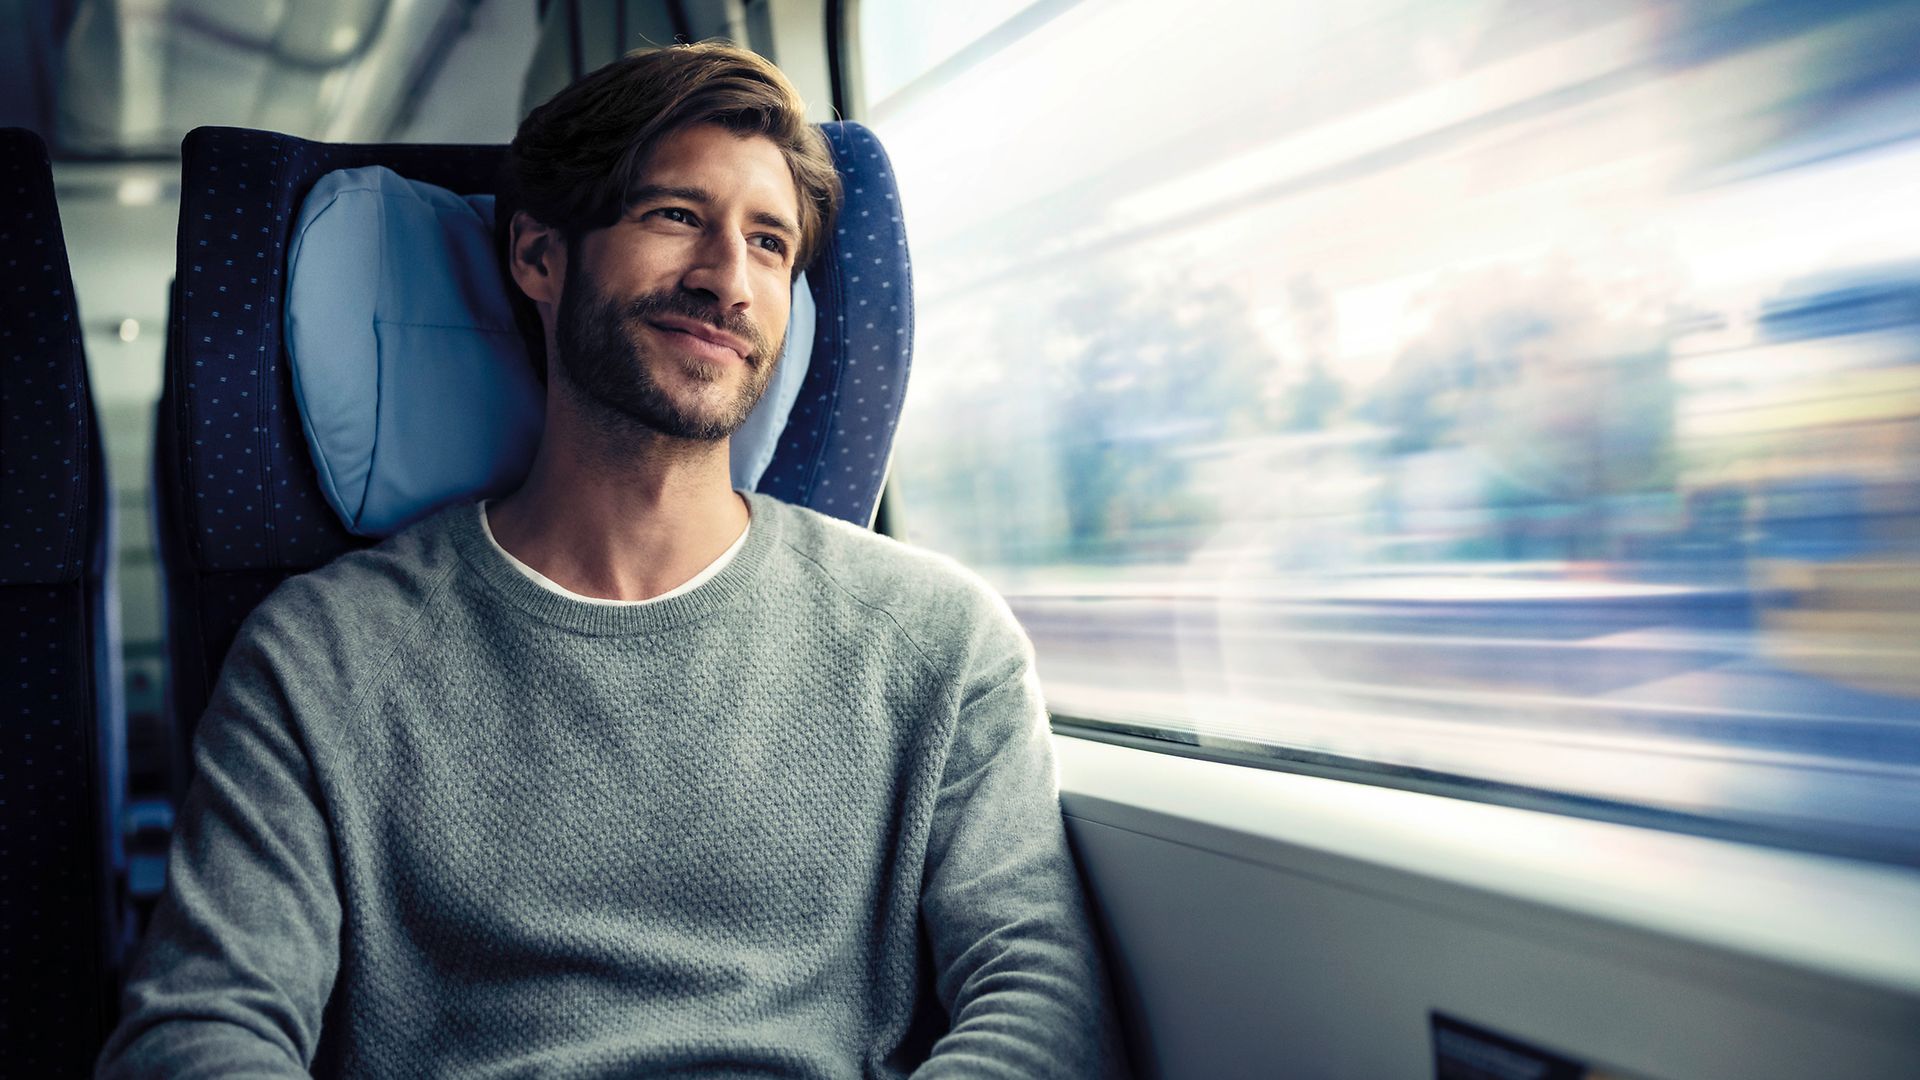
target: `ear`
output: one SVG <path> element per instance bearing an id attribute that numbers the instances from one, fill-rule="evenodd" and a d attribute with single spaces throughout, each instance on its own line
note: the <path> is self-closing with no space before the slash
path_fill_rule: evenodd
<path id="1" fill-rule="evenodd" d="M 565 278 L 567 252 L 564 238 L 560 232 L 538 221 L 522 210 L 514 214 L 510 228 L 510 271 L 518 287 L 549 317 L 558 304 Z"/>

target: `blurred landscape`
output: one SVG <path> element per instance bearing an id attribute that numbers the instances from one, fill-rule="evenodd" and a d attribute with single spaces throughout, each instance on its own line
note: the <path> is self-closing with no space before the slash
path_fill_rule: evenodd
<path id="1" fill-rule="evenodd" d="M 1196 23 L 1222 29 L 1180 52 L 1126 34 L 1141 4 L 1085 2 L 964 65 L 949 64 L 877 103 L 912 219 L 921 344 L 895 465 L 909 537 L 979 568 L 1005 595 L 1033 638 L 1055 716 L 1233 746 L 1278 746 L 1732 822 L 1832 850 L 1920 863 L 1920 8 L 1896 3 L 1356 4 L 1334 12 L 1307 5 L 1197 4 Z M 1027 119 L 986 131 L 940 121 L 959 100 L 973 116 L 1004 97 Z"/>

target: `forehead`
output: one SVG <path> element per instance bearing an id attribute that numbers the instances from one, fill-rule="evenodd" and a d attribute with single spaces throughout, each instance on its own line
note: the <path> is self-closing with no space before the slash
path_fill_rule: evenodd
<path id="1" fill-rule="evenodd" d="M 715 125 L 698 125 L 669 133 L 658 142 L 635 180 L 636 185 L 700 188 L 719 201 L 742 203 L 745 210 L 774 212 L 791 221 L 798 217 L 798 191 L 783 153 L 771 139 L 758 135 L 741 135 Z"/>

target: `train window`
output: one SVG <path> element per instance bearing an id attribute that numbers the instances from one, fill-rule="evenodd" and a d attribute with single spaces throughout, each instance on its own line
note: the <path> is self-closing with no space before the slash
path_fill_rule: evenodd
<path id="1" fill-rule="evenodd" d="M 963 559 L 1000 588 L 1032 636 L 1057 724 L 1194 752 L 1319 768 L 1892 861 L 1920 863 L 1920 204 L 1920 15 L 1910 5 L 1866 3 L 1278 3 L 1201 0 L 1181 10 L 1194 35 L 1169 37 L 1162 8 L 1137 0 L 970 7 L 864 0 L 858 22 L 866 113 L 895 159 L 914 244 L 919 354 L 894 466 L 908 538 Z"/>
<path id="2" fill-rule="evenodd" d="M 1008 21 L 1022 12 L 1061 6 L 1057 3 L 1032 5 L 1030 0 L 979 0 L 969 4 L 918 4 L 907 2 L 876 2 L 859 4 L 859 37 L 862 47 L 862 89 L 869 100 L 887 99 L 934 68 L 967 51 L 992 52 L 995 44 L 986 38 L 1016 32 L 1020 23 Z"/>

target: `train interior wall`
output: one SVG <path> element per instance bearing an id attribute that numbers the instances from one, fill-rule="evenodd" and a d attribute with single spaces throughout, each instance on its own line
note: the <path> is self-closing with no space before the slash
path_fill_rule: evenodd
<path id="1" fill-rule="evenodd" d="M 1062 736 L 1062 798 L 1070 833 L 1105 930 L 1136 1069 L 1143 1078 L 1299 1077 L 1410 1080 L 1433 1077 L 1607 1076 L 1623 1080 L 1729 1080 L 1913 1076 L 1920 1067 L 1920 945 L 1911 933 L 1920 883 L 1900 870 L 1614 824 L 1167 755 Z M 1513 1039 L 1591 1072 L 1530 1072 L 1538 1063 L 1521 1055 L 1477 1073 L 1441 1070 L 1435 1014 Z"/>

